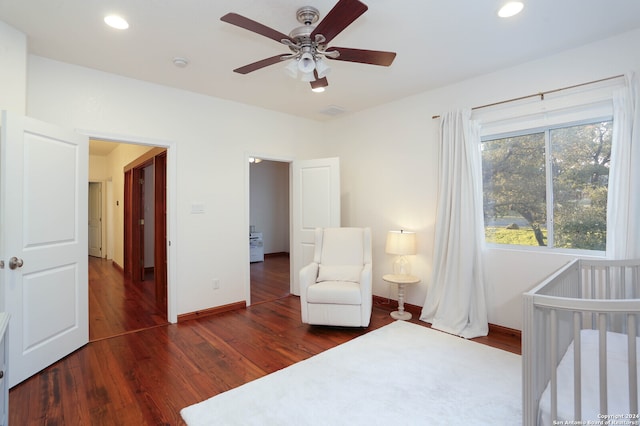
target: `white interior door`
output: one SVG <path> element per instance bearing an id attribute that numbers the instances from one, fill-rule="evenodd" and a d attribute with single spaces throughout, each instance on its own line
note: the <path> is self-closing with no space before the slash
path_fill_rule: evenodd
<path id="1" fill-rule="evenodd" d="M 88 242 L 87 238 L 88 174 L 88 138 L 58 127 L 29 118 L 3 113 L 0 164 L 2 172 L 0 183 L 2 226 L 2 251 L 5 267 L 2 271 L 4 288 L 4 309 L 11 314 L 9 333 L 9 387 L 14 386 L 88 342 Z M 9 267 L 12 256 L 18 259 L 14 268 Z"/>
<path id="2" fill-rule="evenodd" d="M 316 227 L 340 227 L 340 181 L 339 158 L 327 158 L 293 162 L 292 169 L 292 260 L 290 268 L 290 273 L 292 285 L 291 292 L 296 295 L 300 295 L 299 286 L 299 272 L 302 267 L 313 260 L 314 248 L 314 231 Z"/>
<path id="3" fill-rule="evenodd" d="M 88 229 L 88 248 L 90 256 L 98 257 L 102 257 L 102 184 L 98 182 L 89 182 L 89 190 Z"/>

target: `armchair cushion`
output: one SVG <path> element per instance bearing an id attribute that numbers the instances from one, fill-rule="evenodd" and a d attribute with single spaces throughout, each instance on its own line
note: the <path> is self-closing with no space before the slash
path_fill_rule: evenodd
<path id="1" fill-rule="evenodd" d="M 323 281 L 309 286 L 307 293 L 307 303 L 331 304 L 358 305 L 362 304 L 362 297 L 359 283 L 340 281 Z"/>
<path id="2" fill-rule="evenodd" d="M 330 265 L 320 264 L 318 275 L 316 282 L 331 281 L 337 281 L 360 282 L 362 267 L 361 265 Z"/>

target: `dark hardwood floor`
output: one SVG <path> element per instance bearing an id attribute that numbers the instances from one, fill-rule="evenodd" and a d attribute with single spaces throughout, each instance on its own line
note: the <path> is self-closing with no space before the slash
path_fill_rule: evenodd
<path id="1" fill-rule="evenodd" d="M 9 398 L 10 425 L 182 425 L 179 409 L 283 368 L 392 322 L 388 312 L 396 307 L 392 304 L 374 304 L 371 323 L 367 329 L 311 326 L 301 323 L 299 298 L 291 295 L 281 297 L 253 304 L 247 308 L 174 324 L 159 326 L 92 342 L 12 389 Z M 520 353 L 520 342 L 512 335 L 493 331 L 479 342 Z M 262 274 L 267 276 L 269 263 L 262 264 Z M 412 322 L 428 327 L 414 315 Z"/>
<path id="2" fill-rule="evenodd" d="M 266 301 L 272 301 L 283 297 L 287 297 L 290 293 L 290 284 L 289 253 L 266 254 L 263 262 L 250 263 L 251 289 L 251 304 L 262 303 Z"/>
<path id="3" fill-rule="evenodd" d="M 155 303 L 155 285 L 152 274 L 145 277 L 145 281 L 136 284 L 124 277 L 122 270 L 113 266 L 113 261 L 89 256 L 89 337 L 90 341 L 98 340 L 161 325 L 167 325 L 166 313 L 159 310 Z"/>

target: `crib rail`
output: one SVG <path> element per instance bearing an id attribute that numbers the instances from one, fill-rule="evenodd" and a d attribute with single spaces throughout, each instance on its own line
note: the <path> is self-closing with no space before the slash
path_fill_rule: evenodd
<path id="1" fill-rule="evenodd" d="M 640 260 L 626 261 L 576 260 L 565 265 L 532 290 L 523 295 L 524 320 L 523 327 L 523 425 L 538 425 L 538 410 L 542 393 L 549 382 L 551 393 L 551 419 L 546 420 L 545 424 L 553 424 L 558 412 L 558 380 L 556 368 L 572 341 L 575 349 L 581 347 L 581 330 L 589 329 L 598 330 L 600 413 L 608 414 L 607 387 L 607 332 L 628 334 L 629 401 L 630 413 L 638 413 L 638 398 L 636 338 L 640 329 Z M 574 420 L 581 421 L 583 394 L 580 374 L 574 374 Z M 581 350 L 574 350 L 573 371 L 580 372 L 582 368 Z"/>

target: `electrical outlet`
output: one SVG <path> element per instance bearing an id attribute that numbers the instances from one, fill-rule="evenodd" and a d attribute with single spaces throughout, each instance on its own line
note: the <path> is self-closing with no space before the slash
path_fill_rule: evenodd
<path id="1" fill-rule="evenodd" d="M 213 289 L 216 290 L 220 288 L 220 280 L 218 279 L 213 279 Z"/>

